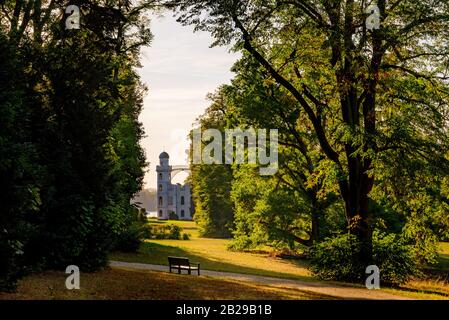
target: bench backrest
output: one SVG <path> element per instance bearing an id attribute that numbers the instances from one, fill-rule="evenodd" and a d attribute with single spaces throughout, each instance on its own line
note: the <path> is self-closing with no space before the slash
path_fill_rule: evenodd
<path id="1" fill-rule="evenodd" d="M 171 265 L 188 266 L 190 265 L 189 260 L 188 258 L 180 257 L 168 257 L 169 264 Z"/>

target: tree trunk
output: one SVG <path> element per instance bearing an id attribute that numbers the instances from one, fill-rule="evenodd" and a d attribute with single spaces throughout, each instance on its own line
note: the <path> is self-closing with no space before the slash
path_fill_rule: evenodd
<path id="1" fill-rule="evenodd" d="M 354 256 L 358 263 L 365 267 L 373 264 L 372 245 L 372 216 L 369 209 L 369 193 L 371 192 L 375 179 L 367 174 L 367 169 L 370 165 L 369 160 L 362 161 L 359 157 L 352 157 L 347 160 L 349 160 L 349 179 L 348 190 L 342 193 L 345 204 L 345 208 L 349 232 L 357 237 L 361 245 L 359 254 Z"/>
<path id="2" fill-rule="evenodd" d="M 317 200 L 315 192 L 313 194 L 312 201 L 311 218 L 312 222 L 311 231 L 311 235 L 310 239 L 312 244 L 313 244 L 319 241 L 320 237 L 319 227 L 320 225 L 320 219 L 321 211 L 322 209 Z"/>

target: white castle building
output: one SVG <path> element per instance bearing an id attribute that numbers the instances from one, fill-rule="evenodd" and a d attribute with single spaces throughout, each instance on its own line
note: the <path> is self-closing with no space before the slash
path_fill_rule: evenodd
<path id="1" fill-rule="evenodd" d="M 189 171 L 189 166 L 170 166 L 169 161 L 169 156 L 166 152 L 162 152 L 159 157 L 160 161 L 160 165 L 158 165 L 156 169 L 157 173 L 157 196 L 158 206 L 157 211 L 159 220 L 168 220 L 171 213 L 175 213 L 180 220 L 192 220 L 193 212 L 191 197 L 191 187 L 188 183 L 183 185 L 179 184 L 172 184 L 171 179 L 178 173 L 182 171 Z"/>

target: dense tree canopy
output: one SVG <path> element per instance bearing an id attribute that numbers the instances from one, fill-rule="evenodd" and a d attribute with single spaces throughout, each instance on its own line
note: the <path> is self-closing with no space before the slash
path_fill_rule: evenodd
<path id="1" fill-rule="evenodd" d="M 81 16 L 79 29 L 66 29 L 66 20 L 71 13 L 66 13 L 67 2 L 30 0 L 26 1 L 1 1 L 0 26 L 1 63 L 0 68 L 0 175 L 1 179 L 0 242 L 0 289 L 12 289 L 15 281 L 23 272 L 44 268 L 64 268 L 74 264 L 89 272 L 107 265 L 107 255 L 136 219 L 137 215 L 129 200 L 141 189 L 146 158 L 139 144 L 144 131 L 138 120 L 145 91 L 134 68 L 139 66 L 139 47 L 149 44 L 152 38 L 144 12 L 152 6 L 151 2 L 117 1 L 85 1 L 71 3 L 79 6 Z"/>
<path id="2" fill-rule="evenodd" d="M 202 164 L 192 164 L 189 181 L 192 185 L 192 190 L 195 209 L 195 213 L 194 218 L 199 227 L 201 236 L 214 237 L 228 237 L 232 234 L 230 231 L 233 225 L 234 214 L 230 196 L 232 178 L 232 169 L 230 165 L 226 165 L 216 164 L 212 165 Z M 212 104 L 201 117 L 197 120 L 197 124 L 202 130 L 211 129 L 218 129 L 222 131 L 224 136 L 224 130 L 227 126 L 227 118 L 226 120 L 227 107 L 222 95 L 219 91 L 216 95 L 212 94 L 208 97 Z"/>
<path id="3" fill-rule="evenodd" d="M 215 39 L 214 45 L 233 45 L 234 50 L 242 52 L 242 57 L 234 66 L 235 76 L 231 84 L 222 86 L 210 97 L 211 105 L 196 123 L 204 129 L 258 128 L 279 130 L 280 155 L 278 172 L 272 176 L 260 176 L 255 165 L 192 165 L 191 181 L 196 209 L 196 220 L 205 236 L 233 237 L 231 249 L 244 249 L 266 246 L 308 253 L 312 259 L 314 272 L 326 278 L 360 281 L 367 265 L 376 264 L 385 270 L 385 281 L 400 283 L 419 266 L 434 261 L 436 242 L 449 238 L 449 1 L 377 0 L 380 28 L 369 28 L 367 8 L 375 2 L 348 0 L 170 0 L 150 1 L 112 0 L 73 1 L 80 9 L 80 29 L 66 29 L 68 2 L 55 0 L 0 1 L 0 290 L 12 290 L 18 278 L 28 271 L 77 265 L 88 272 L 106 266 L 108 252 L 115 247 L 135 247 L 133 240 L 140 217 L 129 201 L 142 185 L 145 157 L 139 143 L 144 131 L 138 120 L 146 90 L 135 71 L 139 64 L 139 48 L 150 43 L 152 38 L 145 12 L 157 3 L 174 10 L 180 22 L 211 33 Z"/>
<path id="4" fill-rule="evenodd" d="M 345 229 L 355 236 L 361 245 L 355 258 L 365 266 L 373 263 L 373 231 L 387 224 L 397 222 L 395 227 L 412 242 L 423 247 L 415 252 L 425 253 L 425 245 L 447 234 L 448 225 L 446 181 L 449 171 L 448 102 L 448 72 L 449 52 L 448 47 L 449 1 L 370 1 L 261 0 L 173 0 L 165 2 L 178 13 L 179 21 L 209 32 L 215 37 L 215 45 L 233 44 L 235 49 L 247 52 L 246 64 L 255 60 L 262 69 L 262 79 L 256 80 L 244 76 L 246 71 L 238 70 L 238 76 L 233 89 L 239 97 L 237 109 L 251 108 L 248 125 L 275 112 L 284 117 L 308 149 L 299 150 L 297 140 L 293 149 L 299 151 L 294 162 L 309 190 L 325 198 L 328 192 L 338 194 L 344 207 Z M 380 28 L 367 28 L 367 6 L 376 3 L 380 12 Z M 274 101 L 267 102 L 271 94 L 261 90 L 274 86 L 282 100 L 282 108 Z M 312 157 L 308 169 L 301 168 L 301 164 L 307 163 L 307 157 Z M 259 101 L 249 94 L 258 89 Z M 263 107 L 263 103 L 271 104 L 271 108 Z M 283 163 L 284 170 L 288 170 L 288 163 Z"/>

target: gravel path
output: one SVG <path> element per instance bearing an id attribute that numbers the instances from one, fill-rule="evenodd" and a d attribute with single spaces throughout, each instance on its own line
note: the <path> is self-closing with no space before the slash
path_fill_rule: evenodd
<path id="1" fill-rule="evenodd" d="M 362 288 L 358 288 L 342 286 L 321 282 L 311 282 L 296 280 L 244 274 L 206 270 L 201 270 L 201 275 L 204 276 L 250 282 L 265 285 L 273 286 L 296 289 L 344 299 L 363 299 L 386 300 L 407 300 L 407 298 L 376 290 L 370 290 Z M 168 272 L 168 266 L 148 264 L 111 261 L 109 266 L 113 267 L 164 272 Z"/>

